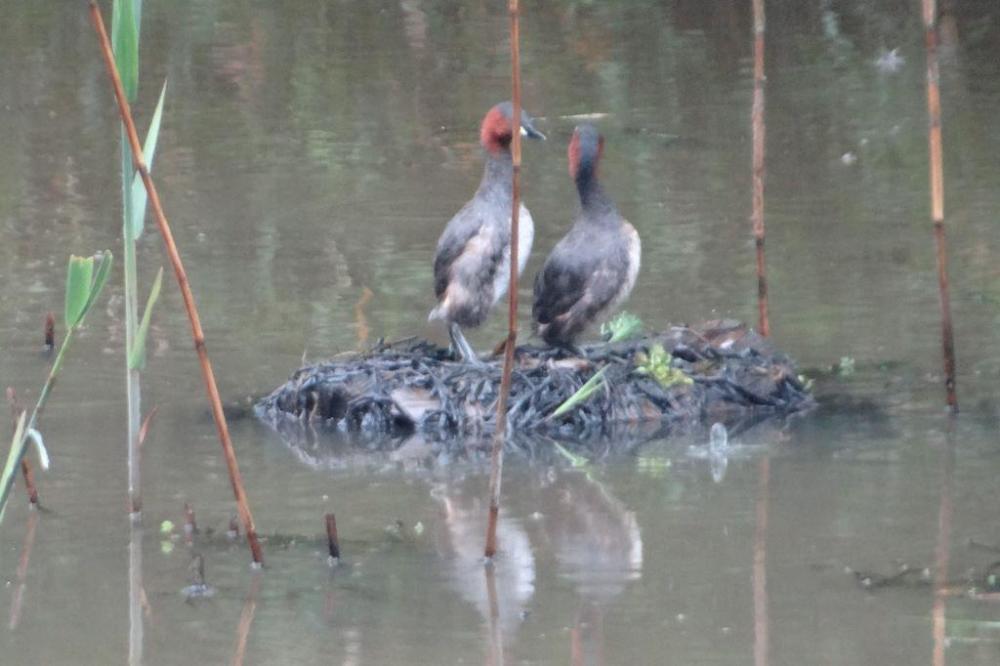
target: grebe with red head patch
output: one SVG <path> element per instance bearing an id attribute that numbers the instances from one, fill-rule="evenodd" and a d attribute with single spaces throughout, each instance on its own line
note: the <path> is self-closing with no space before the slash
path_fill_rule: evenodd
<path id="1" fill-rule="evenodd" d="M 429 314 L 428 320 L 440 319 L 448 324 L 453 350 L 468 362 L 478 362 L 477 357 L 461 331 L 461 327 L 477 327 L 483 323 L 492 308 L 508 290 L 511 232 L 513 166 L 510 145 L 513 137 L 512 122 L 513 109 L 510 102 L 503 102 L 492 107 L 481 123 L 480 142 L 486 152 L 486 162 L 482 179 L 474 197 L 450 220 L 438 242 L 434 260 L 434 289 L 439 303 Z M 533 220 L 526 207 L 522 203 L 519 215 L 518 272 L 522 272 L 529 256 L 534 234 Z M 534 128 L 532 119 L 522 108 L 520 131 L 525 137 L 542 139 L 546 137 Z"/>
<path id="2" fill-rule="evenodd" d="M 570 347 L 587 326 L 608 316 L 627 298 L 635 284 L 640 265 L 641 243 L 636 229 L 620 215 L 614 203 L 603 190 L 598 178 L 599 163 L 603 153 L 604 139 L 592 125 L 580 125 L 575 129 L 568 148 L 568 163 L 570 175 L 576 183 L 581 205 L 572 228 L 555 246 L 535 280 L 532 312 L 536 332 L 550 345 Z"/>

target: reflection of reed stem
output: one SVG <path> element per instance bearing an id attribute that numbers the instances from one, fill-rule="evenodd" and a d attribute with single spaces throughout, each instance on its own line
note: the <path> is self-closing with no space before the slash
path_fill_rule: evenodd
<path id="1" fill-rule="evenodd" d="M 945 666 L 946 628 L 946 602 L 949 595 L 948 574 L 950 551 L 951 524 L 953 511 L 952 506 L 951 489 L 954 464 L 954 452 L 953 423 L 949 423 L 948 427 L 946 448 L 943 454 L 942 467 L 941 490 L 938 518 L 938 533 L 935 551 L 934 592 L 932 611 L 932 629 L 933 645 L 932 666 Z"/>
<path id="2" fill-rule="evenodd" d="M 765 77 L 764 70 L 765 24 L 764 0 L 753 0 L 754 40 L 754 88 L 752 112 L 752 226 L 756 249 L 756 270 L 758 282 L 758 299 L 759 333 L 766 338 L 770 334 L 768 303 L 768 294 L 764 248 L 765 240 L 764 206 L 765 154 Z"/>
<path id="3" fill-rule="evenodd" d="M 923 0 L 923 18 L 925 27 L 927 98 L 929 121 L 929 146 L 931 205 L 931 216 L 934 230 L 940 299 L 943 360 L 947 404 L 954 411 L 958 410 L 955 375 L 955 354 L 950 302 L 946 242 L 944 224 L 944 197 L 942 155 L 942 136 L 939 77 L 936 0 Z"/>
<path id="4" fill-rule="evenodd" d="M 243 666 L 249 634 L 255 615 L 260 585 L 260 575 L 254 575 L 252 580 L 251 585 L 242 610 L 237 632 L 237 640 L 236 645 L 231 663 L 232 666 Z"/>
<path id="5" fill-rule="evenodd" d="M 91 19 L 98 36 L 106 68 L 113 87 L 119 111 L 130 145 L 135 168 L 142 179 L 162 238 L 175 273 L 192 331 L 194 342 L 208 396 L 239 512 L 254 562 L 259 565 L 263 563 L 263 555 L 250 509 L 217 387 L 213 370 L 208 355 L 204 334 L 189 282 L 170 227 L 163 210 L 159 196 L 142 156 L 142 151 L 128 102 L 127 102 L 100 10 L 95 0 L 89 1 Z"/>
<path id="6" fill-rule="evenodd" d="M 503 637 L 499 619 L 499 604 L 496 586 L 495 573 L 495 567 L 491 564 L 484 567 L 485 582 L 489 607 L 489 628 L 490 652 L 486 663 L 492 666 L 500 666 L 504 663 L 503 644 Z"/>
<path id="7" fill-rule="evenodd" d="M 513 169 L 510 250 L 510 273 L 508 293 L 508 333 L 505 346 L 501 384 L 497 407 L 496 426 L 491 455 L 491 471 L 489 489 L 490 499 L 485 554 L 486 558 L 493 558 L 497 549 L 496 535 L 502 482 L 503 452 L 507 421 L 507 408 L 517 335 L 518 287 L 518 261 L 521 149 L 521 90 L 519 52 L 519 0 L 509 0 L 513 112 L 511 145 Z"/>
<path id="8" fill-rule="evenodd" d="M 129 561 L 129 666 L 139 666 L 143 663 L 144 647 L 144 617 L 145 595 L 143 587 L 143 555 L 142 544 L 143 530 L 140 524 L 132 521 L 130 527 Z"/>
<path id="9" fill-rule="evenodd" d="M 758 494 L 756 502 L 756 523 L 754 535 L 753 570 L 754 628 L 754 666 L 767 666 L 769 659 L 769 619 L 767 585 L 767 540 L 769 505 L 770 461 L 765 455 L 759 462 Z"/>
<path id="10" fill-rule="evenodd" d="M 38 511 L 31 511 L 28 516 L 25 535 L 22 547 L 20 559 L 16 572 L 17 585 L 12 596 L 9 618 L 9 628 L 12 632 L 18 627 L 21 616 L 23 603 L 26 587 L 26 579 L 33 547 L 38 519 Z"/>

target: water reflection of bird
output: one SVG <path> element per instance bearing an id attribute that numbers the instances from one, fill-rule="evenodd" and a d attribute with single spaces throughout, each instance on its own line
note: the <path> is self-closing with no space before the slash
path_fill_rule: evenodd
<path id="1" fill-rule="evenodd" d="M 486 163 L 481 183 L 473 198 L 450 220 L 438 242 L 434 262 L 434 286 L 438 304 L 430 313 L 429 320 L 439 319 L 448 323 L 453 349 L 467 361 L 476 362 L 476 356 L 461 332 L 461 327 L 476 327 L 484 322 L 491 309 L 507 291 L 509 276 L 513 166 L 510 146 L 512 139 L 512 104 L 505 102 L 492 107 L 481 123 L 480 142 L 486 152 Z M 522 203 L 519 214 L 518 270 L 522 272 L 530 252 L 534 234 L 532 217 Z M 534 127 L 530 115 L 521 112 L 521 134 L 533 138 L 545 138 Z"/>
<path id="2" fill-rule="evenodd" d="M 491 621 L 493 613 L 503 635 L 510 636 L 518 626 L 535 590 L 535 558 L 529 538 L 521 522 L 505 514 L 500 515 L 497 529 L 501 552 L 493 562 L 496 598 L 492 600 L 484 576 L 483 539 L 485 532 L 486 506 L 480 501 L 481 489 L 476 485 L 449 482 L 435 486 L 430 494 L 441 504 L 444 513 L 443 528 L 436 541 L 438 549 L 446 558 L 453 587 L 463 599 L 475 606 L 485 621 Z"/>
<path id="3" fill-rule="evenodd" d="M 635 513 L 602 484 L 577 472 L 558 473 L 541 491 L 536 504 L 544 519 L 546 533 L 561 576 L 572 582 L 579 595 L 589 603 L 608 604 L 623 591 L 627 584 L 641 577 L 643 561 L 643 542 Z"/>
<path id="4" fill-rule="evenodd" d="M 606 317 L 626 299 L 634 285 L 639 271 L 641 244 L 636 229 L 620 215 L 614 203 L 604 191 L 598 179 L 599 164 L 603 151 L 604 139 L 592 125 L 580 125 L 575 130 L 568 149 L 569 172 L 577 187 L 582 206 L 572 228 L 555 246 L 535 280 L 532 313 L 537 333 L 549 344 L 570 347 L 577 336 L 590 324 Z"/>

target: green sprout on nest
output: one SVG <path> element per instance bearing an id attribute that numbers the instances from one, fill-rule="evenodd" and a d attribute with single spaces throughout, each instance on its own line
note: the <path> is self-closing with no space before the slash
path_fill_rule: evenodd
<path id="1" fill-rule="evenodd" d="M 597 372 L 553 412 L 549 418 L 552 419 L 557 418 L 571 411 L 584 402 L 604 384 L 604 374 L 607 369 L 606 365 Z"/>
<path id="2" fill-rule="evenodd" d="M 601 335 L 610 343 L 625 341 L 638 337 L 642 334 L 643 323 L 639 317 L 623 310 L 617 316 L 601 325 Z"/>
<path id="3" fill-rule="evenodd" d="M 651 376 L 664 388 L 669 388 L 679 385 L 693 385 L 693 379 L 681 370 L 671 366 L 672 357 L 659 342 L 650 347 L 648 354 L 639 351 L 635 356 L 636 366 L 635 373 Z"/>

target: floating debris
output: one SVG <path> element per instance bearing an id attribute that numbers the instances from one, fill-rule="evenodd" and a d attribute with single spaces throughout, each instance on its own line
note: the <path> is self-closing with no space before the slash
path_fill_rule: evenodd
<path id="1" fill-rule="evenodd" d="M 577 355 L 564 350 L 527 346 L 517 348 L 508 414 L 510 432 L 515 437 L 529 433 L 560 441 L 579 441 L 612 438 L 626 446 L 627 442 L 660 436 L 675 429 L 715 422 L 744 428 L 763 419 L 786 416 L 812 407 L 814 402 L 789 359 L 775 352 L 770 343 L 738 321 L 712 321 L 698 327 L 676 326 L 660 334 L 618 343 L 601 343 L 583 347 Z M 450 442 L 465 449 L 469 441 L 485 443 L 494 432 L 501 366 L 496 360 L 479 366 L 457 362 L 448 350 L 421 340 L 410 340 L 397 345 L 381 343 L 369 351 L 301 368 L 285 383 L 255 405 L 256 415 L 294 444 L 313 441 L 320 432 L 358 435 L 369 448 L 395 448 L 401 440 L 416 434 L 428 442 Z M 598 373 L 604 374 L 599 389 L 569 412 L 554 418 L 555 410 Z"/>
<path id="2" fill-rule="evenodd" d="M 882 52 L 874 62 L 877 69 L 884 74 L 892 74 L 901 70 L 906 61 L 904 57 L 899 54 L 899 48 L 893 48 L 893 49 Z"/>

